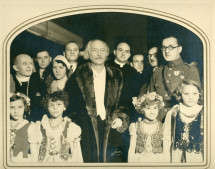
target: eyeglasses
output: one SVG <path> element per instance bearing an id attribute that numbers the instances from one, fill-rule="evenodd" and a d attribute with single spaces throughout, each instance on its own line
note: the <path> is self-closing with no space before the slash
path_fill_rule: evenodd
<path id="1" fill-rule="evenodd" d="M 169 45 L 168 47 L 162 46 L 161 49 L 162 51 L 166 51 L 167 47 L 169 51 L 171 51 L 176 48 L 180 46 L 174 46 L 176 47 Z"/>

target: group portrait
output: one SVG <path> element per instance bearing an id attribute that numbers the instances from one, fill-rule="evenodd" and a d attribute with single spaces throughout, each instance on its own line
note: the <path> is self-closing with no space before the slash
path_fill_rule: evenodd
<path id="1" fill-rule="evenodd" d="M 203 164 L 206 160 L 206 135 L 205 122 L 207 118 L 205 110 L 205 99 L 204 46 L 200 37 L 190 30 L 182 25 L 157 17 L 140 14 L 120 12 L 97 12 L 93 13 L 83 13 L 56 18 L 39 23 L 20 32 L 11 42 L 10 49 L 9 94 L 9 107 L 7 118 L 7 149 L 9 161 L 15 165 L 21 163 L 41 165 L 45 163 L 53 164 L 57 163 L 70 164 L 105 163 L 134 164 L 168 164 Z"/>

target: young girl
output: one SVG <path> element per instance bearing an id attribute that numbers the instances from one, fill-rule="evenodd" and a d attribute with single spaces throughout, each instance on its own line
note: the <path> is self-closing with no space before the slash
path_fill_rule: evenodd
<path id="1" fill-rule="evenodd" d="M 171 155 L 171 162 L 202 162 L 203 160 L 203 105 L 202 107 L 203 96 L 201 93 L 200 85 L 196 82 L 192 80 L 184 80 L 180 86 L 177 89 L 174 95 L 179 102 L 179 105 L 175 105 L 167 114 L 165 122 L 165 126 L 166 130 L 169 134 L 168 138 Z"/>
<path id="2" fill-rule="evenodd" d="M 29 122 L 25 119 L 30 113 L 30 107 L 29 109 L 30 104 L 30 100 L 28 97 L 21 93 L 17 92 L 18 93 L 11 93 L 10 96 L 10 145 L 11 161 L 14 162 L 25 162 L 30 161 L 29 149 L 30 147 L 28 141 L 28 139 L 27 130 L 29 126 Z"/>
<path id="3" fill-rule="evenodd" d="M 137 99 L 137 97 L 133 98 L 133 103 L 138 113 L 144 114 L 145 117 L 143 121 L 140 117 L 136 123 L 131 123 L 129 129 L 131 137 L 130 138 L 130 144 L 128 156 L 128 162 L 165 162 L 169 161 L 169 154 L 165 146 L 165 141 L 163 138 L 163 127 L 162 123 L 157 120 L 157 117 L 160 109 L 164 107 L 164 105 L 163 98 L 159 95 L 154 92 L 152 93 L 148 93 Z"/>
<path id="4" fill-rule="evenodd" d="M 46 115 L 44 115 L 42 121 L 30 124 L 28 132 L 29 136 L 30 148 L 32 156 L 32 161 L 47 162 L 83 162 L 81 150 L 80 146 L 80 142 L 81 128 L 71 121 L 69 118 L 65 117 L 63 119 L 62 115 L 68 105 L 68 97 L 66 93 L 62 91 L 58 91 L 53 93 L 46 96 L 42 101 L 44 107 L 49 113 L 50 118 Z"/>
<path id="5" fill-rule="evenodd" d="M 60 55 L 59 55 L 55 57 L 52 62 L 52 75 L 49 75 L 46 80 L 45 82 L 47 86 L 47 89 L 48 93 L 52 93 L 56 91 L 63 90 L 64 90 L 65 85 L 68 79 L 67 74 L 68 76 L 70 65 L 66 58 L 64 56 Z"/>

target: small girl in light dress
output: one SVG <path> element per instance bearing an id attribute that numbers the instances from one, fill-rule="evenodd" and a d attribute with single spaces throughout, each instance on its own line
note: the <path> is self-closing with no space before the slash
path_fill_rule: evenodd
<path id="1" fill-rule="evenodd" d="M 35 123 L 31 123 L 29 127 L 28 133 L 30 145 L 31 155 L 32 153 L 32 159 L 35 163 L 36 161 L 43 162 L 83 162 L 83 160 L 80 145 L 81 128 L 70 120 L 68 117 L 62 117 L 62 115 L 68 105 L 68 96 L 65 92 L 61 91 L 57 91 L 51 94 L 50 94 L 43 98 L 42 103 L 44 107 L 49 113 L 49 117 L 46 115 L 43 116 L 42 120 Z"/>
<path id="2" fill-rule="evenodd" d="M 160 110 L 164 107 L 163 97 L 159 95 L 154 92 L 146 94 L 139 98 L 134 97 L 133 99 L 133 103 L 138 113 L 144 114 L 145 118 L 144 119 L 140 118 L 138 120 L 136 123 L 131 123 L 130 128 L 129 126 L 130 138 L 130 145 L 128 155 L 128 162 L 168 162 L 169 160 L 169 153 L 166 148 L 165 145 L 165 141 L 163 133 L 163 124 L 159 121 L 157 119 L 158 114 Z"/>
<path id="3" fill-rule="evenodd" d="M 177 89 L 174 94 L 175 98 L 179 101 L 179 104 L 174 106 L 167 114 L 164 126 L 167 129 L 166 132 L 169 133 L 168 139 L 171 156 L 171 162 L 179 162 L 183 163 L 188 162 L 199 162 L 199 163 L 203 162 L 203 105 L 202 107 L 203 100 L 203 96 L 201 92 L 200 84 L 198 82 L 191 80 L 184 80 L 180 86 Z"/>
<path id="4" fill-rule="evenodd" d="M 28 142 L 28 138 L 27 131 L 29 126 L 29 122 L 26 119 L 27 117 L 30 113 L 30 100 L 28 97 L 21 93 L 17 92 L 10 94 L 10 152 L 11 162 L 27 162 L 31 161 L 29 151 L 30 150 L 30 146 Z"/>

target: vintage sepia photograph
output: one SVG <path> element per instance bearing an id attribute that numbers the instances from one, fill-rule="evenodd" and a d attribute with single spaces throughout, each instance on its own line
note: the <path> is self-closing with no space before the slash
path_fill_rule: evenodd
<path id="1" fill-rule="evenodd" d="M 167 168 L 209 168 L 211 161 L 211 105 L 210 52 L 210 44 L 207 34 L 197 25 L 182 17 L 164 11 L 132 5 L 91 5 L 81 6 L 75 5 L 70 8 L 62 8 L 36 15 L 14 27 L 4 40 L 2 56 L 3 81 L 2 100 L 2 143 L 3 147 L 2 162 L 2 168 L 41 168 L 50 167 L 54 168 L 83 167 L 91 168 L 100 167 L 122 168 L 126 167 Z"/>

